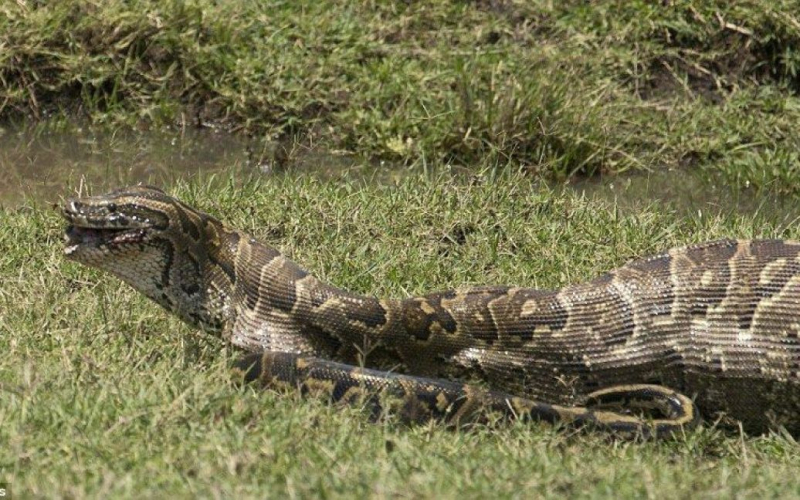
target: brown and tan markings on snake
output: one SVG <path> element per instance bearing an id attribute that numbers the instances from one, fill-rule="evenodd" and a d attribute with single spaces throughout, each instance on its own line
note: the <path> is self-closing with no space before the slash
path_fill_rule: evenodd
<path id="1" fill-rule="evenodd" d="M 483 407 L 512 416 L 593 426 L 627 433 L 667 434 L 693 423 L 698 415 L 736 419 L 752 433 L 780 425 L 797 434 L 800 425 L 800 244 L 781 240 L 745 241 L 724 240 L 680 248 L 630 263 L 592 281 L 549 291 L 512 287 L 482 287 L 396 300 L 360 296 L 321 282 L 275 250 L 152 187 L 136 186 L 99 196 L 68 200 L 63 211 L 68 223 L 66 257 L 112 273 L 186 321 L 222 337 L 250 353 L 238 363 L 246 378 L 272 386 L 293 386 L 337 400 L 358 400 L 375 409 L 390 403 L 407 419 L 460 419 Z M 360 368 L 359 346 L 378 346 Z"/>

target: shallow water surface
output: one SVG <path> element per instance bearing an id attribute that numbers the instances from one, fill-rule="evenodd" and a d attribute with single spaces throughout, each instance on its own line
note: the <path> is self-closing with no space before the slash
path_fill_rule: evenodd
<path id="1" fill-rule="evenodd" d="M 88 128 L 71 127 L 67 130 L 54 130 L 45 126 L 16 130 L 0 129 L 0 207 L 18 205 L 29 199 L 47 203 L 55 203 L 78 192 L 85 193 L 85 185 L 97 193 L 139 182 L 162 186 L 201 175 L 218 174 L 221 179 L 245 179 L 257 176 L 311 174 L 333 180 L 346 179 L 390 184 L 407 175 L 424 175 L 420 168 L 374 163 L 299 145 L 287 148 L 270 142 L 207 129 L 175 131 L 99 133 Z M 738 189 L 696 169 L 653 172 L 573 181 L 560 187 L 612 204 L 621 210 L 638 210 L 645 206 L 657 205 L 681 214 L 748 213 L 760 212 L 780 224 L 794 224 L 800 215 L 796 200 Z M 448 173 L 469 182 L 477 174 L 472 168 L 449 168 Z"/>
<path id="2" fill-rule="evenodd" d="M 600 199 L 613 204 L 621 211 L 635 211 L 647 206 L 663 207 L 680 215 L 691 215 L 702 216 L 718 214 L 759 214 L 785 227 L 800 221 L 800 207 L 796 199 L 788 196 L 778 196 L 768 192 L 732 186 L 712 173 L 696 170 L 672 170 L 585 179 L 569 183 L 565 188 L 595 199 Z"/>
<path id="3" fill-rule="evenodd" d="M 169 185 L 180 179 L 187 180 L 199 175 L 218 174 L 226 180 L 230 175 L 239 178 L 274 174 L 285 169 L 285 150 L 276 155 L 279 147 L 274 143 L 206 129 L 181 131 L 99 133 L 88 129 L 75 128 L 65 131 L 41 129 L 0 130 L 0 206 L 17 206 L 27 199 L 51 203 L 72 195 L 88 186 L 96 193 L 139 182 L 160 186 Z M 368 169 L 368 164 L 344 157 L 293 145 L 289 153 L 292 171 L 309 171 L 339 176 Z"/>
<path id="4" fill-rule="evenodd" d="M 233 136 L 208 132 L 188 136 L 180 134 L 134 134 L 130 133 L 98 134 L 77 129 L 68 132 L 33 130 L 6 131 L 0 138 L 0 206 L 19 205 L 26 197 L 47 202 L 55 202 L 88 184 L 97 192 L 133 183 L 141 182 L 158 185 L 168 183 L 182 177 L 190 177 L 199 173 L 243 168 L 247 165 L 246 147 Z"/>

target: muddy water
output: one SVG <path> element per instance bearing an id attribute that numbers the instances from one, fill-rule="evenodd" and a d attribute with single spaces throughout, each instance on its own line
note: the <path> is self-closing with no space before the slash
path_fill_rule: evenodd
<path id="1" fill-rule="evenodd" d="M 0 138 L 0 205 L 11 206 L 21 203 L 27 196 L 44 202 L 53 202 L 86 184 L 99 191 L 141 181 L 152 184 L 165 184 L 179 177 L 190 177 L 204 171 L 218 171 L 227 166 L 236 169 L 244 168 L 247 163 L 246 147 L 234 137 L 211 134 L 195 134 L 189 137 L 179 134 L 116 134 L 100 135 L 78 129 L 67 132 L 47 130 L 32 130 L 6 131 Z"/>
<path id="2" fill-rule="evenodd" d="M 189 180 L 194 176 L 218 173 L 222 179 L 272 175 L 290 175 L 294 172 L 310 173 L 331 179 L 353 179 L 375 182 L 392 182 L 417 170 L 370 163 L 301 146 L 286 148 L 268 142 L 207 130 L 103 134 L 74 127 L 64 131 L 40 128 L 12 131 L 0 129 L 0 207 L 13 207 L 29 199 L 47 203 L 57 202 L 89 185 L 95 193 L 138 182 L 167 186 L 179 179 Z M 796 200 L 749 192 L 727 185 L 701 173 L 683 170 L 589 179 L 570 183 L 561 188 L 612 203 L 621 210 L 636 210 L 654 204 L 683 214 L 740 212 L 745 213 L 763 212 L 779 224 L 793 224 L 800 215 Z M 457 177 L 472 177 L 474 170 L 460 168 L 451 170 Z"/>
<path id="3" fill-rule="evenodd" d="M 565 188 L 592 198 L 604 200 L 617 206 L 619 210 L 629 212 L 655 206 L 686 216 L 705 216 L 717 214 L 759 214 L 781 226 L 787 227 L 800 221 L 800 207 L 796 199 L 751 189 L 732 186 L 719 176 L 697 170 L 668 170 L 657 172 L 632 174 L 582 180 L 570 183 Z"/>
<path id="4" fill-rule="evenodd" d="M 51 203 L 82 190 L 87 184 L 96 193 L 139 182 L 155 185 L 169 185 L 180 179 L 189 179 L 194 176 L 218 173 L 225 179 L 231 176 L 244 178 L 256 175 L 274 175 L 284 169 L 282 156 L 291 155 L 292 171 L 313 171 L 325 165 L 325 175 L 344 176 L 372 168 L 365 162 L 360 162 L 338 155 L 327 154 L 300 146 L 292 147 L 289 152 L 272 143 L 209 130 L 202 130 L 149 133 L 135 132 L 109 134 L 76 128 L 66 131 L 39 128 L 12 131 L 0 129 L 0 207 L 10 207 L 21 204 L 27 199 Z"/>

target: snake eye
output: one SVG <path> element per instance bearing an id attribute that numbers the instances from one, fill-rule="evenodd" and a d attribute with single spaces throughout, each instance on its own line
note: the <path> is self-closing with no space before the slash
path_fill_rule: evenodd
<path id="1" fill-rule="evenodd" d="M 109 212 L 113 213 L 117 211 L 117 205 L 114 203 L 109 203 L 106 208 Z"/>

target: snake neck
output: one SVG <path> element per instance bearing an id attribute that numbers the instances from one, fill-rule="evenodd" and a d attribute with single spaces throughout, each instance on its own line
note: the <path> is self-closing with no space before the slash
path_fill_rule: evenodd
<path id="1" fill-rule="evenodd" d="M 233 260 L 232 287 L 229 303 L 230 316 L 226 329 L 226 335 L 233 344 L 250 351 L 269 350 L 331 356 L 341 359 L 353 359 L 357 351 L 377 338 L 390 326 L 390 312 L 396 308 L 396 301 L 384 301 L 347 291 L 325 282 L 312 275 L 274 248 L 252 238 L 242 236 Z"/>
<path id="2" fill-rule="evenodd" d="M 193 234 L 171 234 L 158 240 L 156 244 L 149 245 L 137 258 L 141 262 L 145 253 L 153 254 L 148 266 L 114 266 L 109 270 L 163 307 L 191 325 L 211 334 L 219 334 L 225 329 L 233 314 L 232 300 L 236 284 L 235 262 L 240 235 L 217 220 L 209 217 L 204 217 L 195 221 Z M 152 273 L 140 271 L 154 266 L 157 272 Z M 141 270 L 132 273 L 130 269 Z"/>

